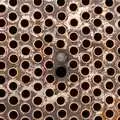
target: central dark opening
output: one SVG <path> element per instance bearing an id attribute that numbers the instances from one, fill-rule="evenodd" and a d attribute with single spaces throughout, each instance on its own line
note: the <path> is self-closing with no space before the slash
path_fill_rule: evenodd
<path id="1" fill-rule="evenodd" d="M 57 70 L 55 71 L 57 76 L 60 77 L 65 77 L 67 72 L 66 68 L 62 66 L 59 67 L 55 69 Z"/>

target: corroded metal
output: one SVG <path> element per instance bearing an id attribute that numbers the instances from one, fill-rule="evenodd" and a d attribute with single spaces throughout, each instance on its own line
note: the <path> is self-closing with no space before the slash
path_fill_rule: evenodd
<path id="1" fill-rule="evenodd" d="M 119 59 L 120 53 L 120 48 L 119 44 L 120 40 L 120 32 L 119 34 L 120 26 L 120 0 L 0 0 L 0 120 L 120 120 L 119 111 L 120 113 L 120 86 L 119 88 L 120 80 L 120 63 Z"/>

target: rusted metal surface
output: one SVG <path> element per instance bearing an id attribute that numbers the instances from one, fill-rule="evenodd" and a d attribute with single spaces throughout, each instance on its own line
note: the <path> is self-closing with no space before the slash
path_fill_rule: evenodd
<path id="1" fill-rule="evenodd" d="M 0 120 L 120 120 L 119 112 L 120 112 L 120 71 L 120 59 L 119 61 L 120 53 L 120 32 L 119 34 L 120 26 L 120 0 L 0 0 Z"/>

